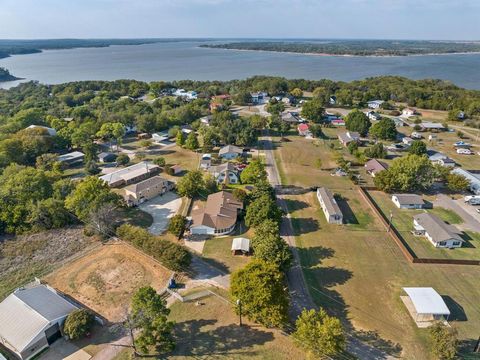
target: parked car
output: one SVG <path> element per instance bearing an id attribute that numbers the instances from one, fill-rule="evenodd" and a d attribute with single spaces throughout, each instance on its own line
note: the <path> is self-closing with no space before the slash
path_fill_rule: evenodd
<path id="1" fill-rule="evenodd" d="M 471 195 L 469 196 L 465 196 L 464 199 L 465 202 L 471 205 L 480 205 L 480 195 Z"/>
<path id="2" fill-rule="evenodd" d="M 422 139 L 423 137 L 420 133 L 416 132 L 411 132 L 413 133 L 409 136 L 413 139 Z"/>
<path id="3" fill-rule="evenodd" d="M 471 146 L 472 145 L 463 141 L 458 141 L 454 143 L 454 147 L 461 148 L 470 148 Z"/>
<path id="4" fill-rule="evenodd" d="M 456 150 L 457 154 L 468 155 L 470 155 L 474 153 L 469 149 L 464 148 L 460 148 Z"/>

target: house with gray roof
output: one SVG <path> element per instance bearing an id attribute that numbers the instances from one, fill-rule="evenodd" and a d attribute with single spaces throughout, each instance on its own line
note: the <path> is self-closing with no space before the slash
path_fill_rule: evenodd
<path id="1" fill-rule="evenodd" d="M 450 158 L 446 155 L 442 153 L 438 152 L 434 150 L 427 150 L 427 155 L 432 164 L 436 164 L 447 167 L 455 167 L 456 164 L 454 160 Z"/>
<path id="2" fill-rule="evenodd" d="M 426 207 L 426 203 L 422 198 L 422 197 L 416 194 L 393 194 L 391 198 L 392 201 L 398 208 L 403 209 L 421 209 Z"/>
<path id="3" fill-rule="evenodd" d="M 343 146 L 348 146 L 349 143 L 354 142 L 360 142 L 360 134 L 357 132 L 348 131 L 343 133 L 338 134 L 338 138 L 340 142 Z"/>
<path id="4" fill-rule="evenodd" d="M 243 155 L 243 149 L 238 147 L 234 145 L 226 145 L 219 150 L 219 157 L 225 159 L 229 160 L 234 159 Z"/>
<path id="5" fill-rule="evenodd" d="M 238 184 L 240 181 L 239 173 L 234 164 L 229 162 L 216 166 L 212 166 L 208 168 L 208 172 L 214 177 L 217 183 L 223 183 L 226 181 L 231 184 Z"/>
<path id="6" fill-rule="evenodd" d="M 63 336 L 61 330 L 67 315 L 78 308 L 58 294 L 55 290 L 45 285 L 38 285 L 28 288 L 21 288 L 16 290 L 0 303 L 0 343 L 23 360 L 27 360 L 35 356 L 44 349 L 48 347 L 56 340 Z"/>
<path id="7" fill-rule="evenodd" d="M 333 224 L 343 224 L 343 214 L 336 201 L 333 194 L 329 189 L 324 187 L 317 188 L 317 197 L 321 207 L 325 215 L 327 222 Z"/>
<path id="8" fill-rule="evenodd" d="M 415 235 L 424 235 L 435 247 L 442 248 L 454 248 L 461 247 L 464 241 L 460 235 L 459 230 L 443 221 L 435 215 L 428 213 L 424 213 L 414 216 L 413 222 Z"/>
<path id="9" fill-rule="evenodd" d="M 457 167 L 452 170 L 452 173 L 463 176 L 468 180 L 470 184 L 469 186 L 469 190 L 476 195 L 480 195 L 480 174 L 471 172 Z"/>
<path id="10" fill-rule="evenodd" d="M 373 177 L 375 177 L 377 173 L 378 173 L 389 168 L 387 163 L 380 161 L 376 159 L 372 159 L 367 162 L 364 165 L 367 172 Z"/>

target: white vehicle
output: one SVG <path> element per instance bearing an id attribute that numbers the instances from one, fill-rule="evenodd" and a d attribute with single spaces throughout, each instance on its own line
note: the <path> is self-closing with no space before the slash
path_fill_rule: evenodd
<path id="1" fill-rule="evenodd" d="M 474 153 L 470 150 L 470 149 L 460 148 L 456 150 L 457 154 L 470 155 Z"/>
<path id="2" fill-rule="evenodd" d="M 420 133 L 416 132 L 412 132 L 410 136 L 411 138 L 416 139 L 422 139 L 423 137 Z"/>
<path id="3" fill-rule="evenodd" d="M 464 199 L 465 202 L 471 205 L 480 205 L 480 195 L 472 195 L 470 196 L 465 196 Z"/>

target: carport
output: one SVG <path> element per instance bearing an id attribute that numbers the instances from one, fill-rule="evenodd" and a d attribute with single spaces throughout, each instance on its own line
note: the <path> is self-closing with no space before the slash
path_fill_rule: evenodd
<path id="1" fill-rule="evenodd" d="M 406 306 L 410 313 L 410 314 L 417 324 L 418 327 L 425 327 L 431 325 L 434 321 L 443 320 L 448 320 L 450 312 L 441 296 L 431 287 L 405 287 L 403 289 L 407 295 L 402 297 L 402 300 Z"/>

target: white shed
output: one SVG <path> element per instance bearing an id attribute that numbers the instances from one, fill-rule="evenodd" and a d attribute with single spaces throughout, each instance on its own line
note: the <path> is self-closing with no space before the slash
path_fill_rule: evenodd
<path id="1" fill-rule="evenodd" d="M 421 322 L 430 324 L 435 321 L 440 320 L 448 320 L 450 312 L 442 297 L 431 287 L 404 287 L 403 289 L 407 295 L 406 299 L 402 299 L 407 307 L 412 317 L 420 328 L 422 326 Z"/>
<path id="2" fill-rule="evenodd" d="M 240 254 L 248 254 L 250 251 L 250 240 L 246 238 L 234 238 L 232 241 L 232 245 L 231 249 L 233 254 L 235 255 Z"/>

